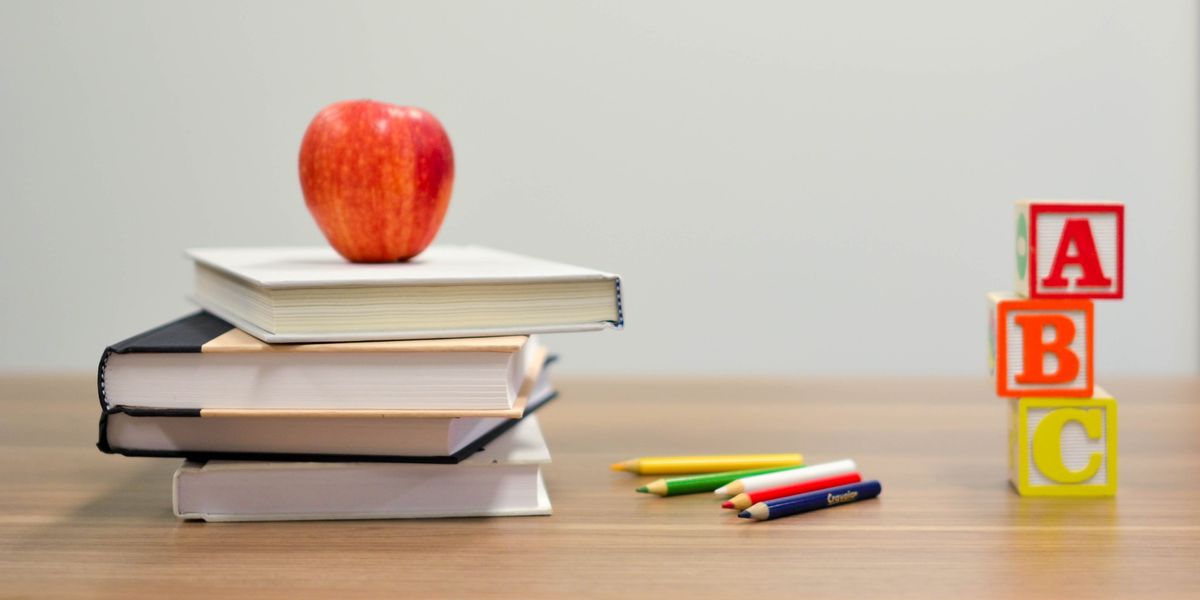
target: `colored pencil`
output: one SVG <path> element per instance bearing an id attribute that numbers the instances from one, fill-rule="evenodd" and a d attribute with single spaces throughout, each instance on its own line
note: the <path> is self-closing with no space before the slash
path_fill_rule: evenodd
<path id="1" fill-rule="evenodd" d="M 739 478 L 796 468 L 798 466 L 787 466 L 747 470 L 731 471 L 666 479 L 659 479 L 636 489 L 636 492 L 656 494 L 660 496 L 668 496 L 710 492 Z"/>
<path id="2" fill-rule="evenodd" d="M 753 492 L 780 486 L 805 482 L 832 476 L 855 472 L 857 468 L 853 460 L 846 459 L 837 461 L 809 466 L 798 469 L 760 475 L 739 479 L 715 490 L 713 494 L 732 496 L 745 492 Z"/>
<path id="3" fill-rule="evenodd" d="M 877 497 L 881 492 L 881 485 L 878 480 L 863 482 L 756 503 L 737 515 L 741 518 L 754 519 L 759 521 L 778 518 Z"/>
<path id="4" fill-rule="evenodd" d="M 759 502 L 796 495 L 859 482 L 863 479 L 857 471 L 849 474 L 837 475 L 800 483 L 771 488 L 755 492 L 741 493 L 722 504 L 723 508 L 741 511 Z"/>
<path id="5" fill-rule="evenodd" d="M 662 457 L 647 457 L 632 459 L 611 465 L 612 470 L 630 472 L 643 475 L 662 475 L 712 473 L 736 470 L 744 470 L 803 465 L 803 457 L 799 454 L 760 454 L 754 455 L 684 456 Z"/>

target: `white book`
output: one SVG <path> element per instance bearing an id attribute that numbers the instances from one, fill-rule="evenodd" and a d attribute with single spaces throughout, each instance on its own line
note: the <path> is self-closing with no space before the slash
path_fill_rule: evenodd
<path id="1" fill-rule="evenodd" d="M 550 462 L 550 455 L 536 417 L 531 415 L 478 453 L 456 465 L 388 463 L 362 463 L 230 461 L 186 462 L 174 473 L 173 509 L 178 518 L 211 521 L 261 521 L 547 515 L 552 511 L 540 467 Z"/>
<path id="2" fill-rule="evenodd" d="M 620 277 L 609 273 L 473 246 L 433 246 L 407 263 L 351 264 L 327 247 L 193 249 L 187 252 L 195 262 L 194 302 L 264 341 L 281 343 L 477 337 L 588 330 L 623 326 Z"/>
<path id="3" fill-rule="evenodd" d="M 240 415 L 214 418 L 168 411 L 164 413 L 151 410 L 133 413 L 123 411 L 107 413 L 101 423 L 100 446 L 108 452 L 131 456 L 179 457 L 198 459 L 310 460 L 378 460 L 398 462 L 459 462 L 490 443 L 491 439 L 518 422 L 512 417 L 463 417 L 383 418 L 375 413 L 358 416 L 354 410 L 318 416 L 290 415 Z M 525 415 L 533 412 L 556 395 L 545 368 L 530 392 L 523 389 L 522 395 L 528 394 L 528 401 L 523 401 Z"/>

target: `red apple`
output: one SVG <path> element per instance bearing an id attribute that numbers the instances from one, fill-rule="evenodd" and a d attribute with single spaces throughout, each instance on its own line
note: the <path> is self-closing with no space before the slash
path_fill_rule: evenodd
<path id="1" fill-rule="evenodd" d="M 300 182 L 308 208 L 325 237 L 338 253 L 352 262 L 388 262 L 408 260 L 423 251 L 434 239 L 444 218 L 450 199 L 454 174 L 453 154 L 449 138 L 435 116 L 423 110 L 367 100 L 352 100 L 328 105 L 314 117 L 304 136 L 299 155 Z"/>

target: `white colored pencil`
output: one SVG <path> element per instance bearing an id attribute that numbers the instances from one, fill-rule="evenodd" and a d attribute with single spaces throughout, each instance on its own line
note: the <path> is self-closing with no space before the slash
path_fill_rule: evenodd
<path id="1" fill-rule="evenodd" d="M 717 495 L 731 496 L 747 492 L 752 492 L 786 485 L 790 485 L 827 477 L 851 473 L 857 471 L 857 467 L 854 461 L 849 459 L 836 461 L 799 468 L 742 478 L 716 489 L 713 493 Z"/>

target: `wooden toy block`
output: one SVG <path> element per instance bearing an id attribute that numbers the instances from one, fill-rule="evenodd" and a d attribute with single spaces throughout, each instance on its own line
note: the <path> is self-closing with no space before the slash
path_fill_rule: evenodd
<path id="1" fill-rule="evenodd" d="M 1012 486 L 1021 496 L 1114 496 L 1117 488 L 1117 401 L 1097 386 L 1095 397 L 1083 399 L 1061 398 L 1022 398 L 1010 400 L 1009 472 Z"/>
<path id="2" fill-rule="evenodd" d="M 991 371 L 994 376 L 997 396 L 1005 397 L 1091 397 L 1093 392 L 1093 303 L 1089 300 L 1041 300 L 1017 298 L 1011 294 L 989 293 L 989 350 Z"/>
<path id="3" fill-rule="evenodd" d="M 1123 253 L 1124 205 L 1119 202 L 1021 200 L 1016 203 L 1016 290 L 1019 295 L 1034 299 L 1076 298 L 1121 299 L 1124 291 L 1124 257 Z"/>

